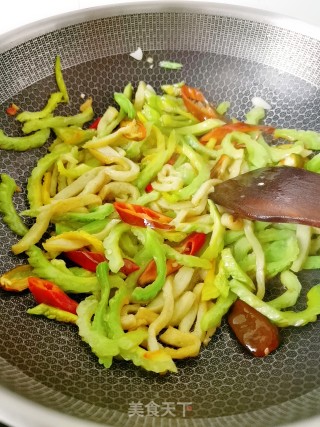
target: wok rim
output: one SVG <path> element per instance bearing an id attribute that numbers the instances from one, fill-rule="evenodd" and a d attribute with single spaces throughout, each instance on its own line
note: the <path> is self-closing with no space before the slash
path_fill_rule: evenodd
<path id="1" fill-rule="evenodd" d="M 59 14 L 27 24 L 0 35 L 0 55 L 28 41 L 50 32 L 57 31 L 70 26 L 99 19 L 127 15 L 151 13 L 187 13 L 217 15 L 247 20 L 266 24 L 285 29 L 320 41 L 320 26 L 315 25 L 289 16 L 256 8 L 203 1 L 189 0 L 172 4 L 165 0 L 159 1 L 151 0 L 147 2 L 142 1 L 124 2 L 117 5 L 108 5 L 91 7 Z M 11 390 L 0 384 L 0 422 L 8 423 L 13 427 L 42 427 L 41 420 L 46 419 L 46 427 L 52 427 L 56 426 L 63 427 L 97 427 L 102 426 L 113 427 L 109 424 L 102 424 L 68 415 L 38 403 Z M 290 427 L 318 427 L 320 422 L 320 415 L 284 425 Z"/>
<path id="2" fill-rule="evenodd" d="M 193 0 L 179 1 L 175 4 L 170 4 L 165 0 L 159 1 L 151 0 L 146 2 L 140 1 L 126 2 L 115 5 L 96 6 L 74 11 L 59 14 L 30 23 L 9 31 L 0 36 L 0 54 L 1 54 L 32 39 L 53 31 L 56 31 L 66 27 L 84 22 L 108 17 L 137 14 L 169 12 L 173 13 L 176 12 L 217 15 L 242 19 L 263 23 L 284 29 L 319 40 L 320 40 L 320 26 L 315 25 L 289 16 L 256 8 L 234 5 L 217 3 L 206 1 L 199 1 Z"/>
<path id="3" fill-rule="evenodd" d="M 0 422 L 6 422 L 12 427 L 43 427 L 41 420 L 46 419 L 46 427 L 102 427 L 113 427 L 111 424 L 99 423 L 83 419 L 60 412 L 33 401 L 10 390 L 0 385 L 0 414 L 2 411 Z M 288 424 L 280 424 L 284 427 L 319 427 L 320 416 L 315 416 Z M 7 413 L 3 414 L 3 409 L 4 407 Z"/>

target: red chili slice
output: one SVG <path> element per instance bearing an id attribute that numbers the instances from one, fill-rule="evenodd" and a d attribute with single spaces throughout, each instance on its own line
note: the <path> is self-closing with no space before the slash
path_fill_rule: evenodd
<path id="1" fill-rule="evenodd" d="M 87 270 L 92 272 L 96 272 L 96 269 L 99 263 L 106 261 L 108 261 L 105 256 L 101 253 L 88 251 L 84 250 L 76 250 L 64 252 L 65 256 L 79 266 Z M 127 276 L 133 272 L 138 270 L 139 266 L 131 260 L 124 258 L 124 266 L 119 270 Z"/>
<path id="2" fill-rule="evenodd" d="M 157 269 L 156 264 L 154 260 L 151 260 L 141 275 L 139 276 L 138 281 L 138 286 L 143 287 L 155 281 L 155 280 L 157 276 Z M 166 276 L 167 276 L 179 270 L 182 267 L 175 260 L 169 259 L 166 262 Z"/>
<path id="3" fill-rule="evenodd" d="M 274 133 L 274 128 L 270 126 L 256 125 L 252 125 L 241 122 L 236 123 L 226 124 L 220 127 L 215 128 L 200 138 L 200 142 L 203 143 L 208 142 L 212 138 L 216 139 L 217 144 L 221 142 L 224 137 L 228 134 L 234 131 L 237 131 L 246 133 L 254 131 L 261 131 L 267 133 Z"/>
<path id="4" fill-rule="evenodd" d="M 139 270 L 140 267 L 137 264 L 130 260 L 126 258 L 124 258 L 124 265 L 125 266 L 121 267 L 120 271 L 127 276 L 136 271 Z"/>
<path id="5" fill-rule="evenodd" d="M 95 119 L 89 127 L 89 129 L 97 129 L 98 126 L 100 121 L 101 121 L 101 117 L 97 117 L 99 118 Z"/>
<path id="6" fill-rule="evenodd" d="M 55 284 L 49 281 L 35 277 L 28 277 L 28 283 L 30 291 L 33 295 L 35 300 L 39 304 L 43 303 L 69 312 L 75 314 L 77 309 L 78 303 L 72 299 L 62 290 Z"/>
<path id="7" fill-rule="evenodd" d="M 169 224 L 173 219 L 146 207 L 138 205 L 121 202 L 114 202 L 114 207 L 123 221 L 131 225 L 135 226 L 156 228 L 161 229 L 171 229 L 174 227 Z"/>
<path id="8" fill-rule="evenodd" d="M 65 256 L 79 266 L 80 266 L 85 269 L 92 272 L 95 272 L 98 264 L 102 262 L 107 261 L 106 260 L 105 256 L 101 253 L 82 250 L 73 250 L 75 251 L 70 251 L 64 252 Z"/>
<path id="9" fill-rule="evenodd" d="M 206 239 L 206 234 L 203 233 L 193 232 L 176 248 L 178 251 L 184 254 L 193 255 L 199 251 L 204 244 Z"/>
<path id="10" fill-rule="evenodd" d="M 188 111 L 196 117 L 199 121 L 203 121 L 210 118 L 222 118 L 217 112 L 214 107 L 209 104 L 202 92 L 195 88 L 185 85 L 181 89 L 181 96 L 186 107 Z"/>
<path id="11" fill-rule="evenodd" d="M 145 188 L 145 192 L 147 193 L 151 193 L 149 192 L 153 191 L 153 188 L 151 183 L 149 183 Z"/>

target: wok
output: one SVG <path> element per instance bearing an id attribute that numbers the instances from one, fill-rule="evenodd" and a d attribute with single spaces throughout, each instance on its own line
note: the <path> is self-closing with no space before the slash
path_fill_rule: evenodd
<path id="1" fill-rule="evenodd" d="M 19 128 L 4 112 L 10 102 L 36 110 L 41 108 L 55 84 L 52 65 L 57 54 L 61 55 L 65 78 L 71 99 L 70 105 L 78 108 L 81 93 L 93 97 L 96 114 L 101 114 L 110 102 L 115 91 L 121 91 L 129 80 L 135 85 L 142 79 L 159 89 L 161 84 L 184 80 L 193 86 L 201 88 L 213 102 L 231 101 L 231 114 L 241 119 L 250 107 L 252 96 L 260 96 L 272 105 L 265 122 L 281 127 L 292 127 L 320 131 L 320 36 L 318 28 L 281 16 L 252 9 L 194 2 L 173 6 L 164 1 L 90 9 L 45 20 L 4 36 L 0 39 L 0 128 L 10 134 L 17 133 Z M 300 329 L 289 328 L 283 331 L 283 343 L 276 353 L 261 359 L 253 358 L 241 349 L 224 323 L 197 359 L 178 362 L 179 374 L 160 376 L 140 370 L 125 362 L 116 361 L 109 371 L 102 367 L 88 348 L 79 338 L 75 327 L 28 316 L 26 311 L 33 303 L 29 295 L 14 295 L 1 292 L 0 297 L 0 351 L 1 411 L 3 420 L 19 426 L 89 426 L 93 425 L 126 426 L 275 426 L 303 421 L 303 425 L 315 423 L 320 415 L 320 321 Z M 9 172 L 23 189 L 27 177 L 37 158 L 46 152 L 44 148 L 23 153 L 1 152 L 1 172 Z M 0 227 L 1 246 L 0 265 L 1 274 L 18 262 L 11 254 L 10 247 L 16 239 L 1 222 Z M 320 271 L 308 271 L 299 275 L 306 291 L 320 280 Z M 145 414 L 151 403 L 167 408 L 171 401 L 172 412 L 159 416 Z M 171 60 L 183 63 L 183 70 L 164 70 L 157 66 L 159 60 Z M 128 55 L 141 46 L 145 58 L 152 56 L 155 65 L 152 69 L 145 60 L 137 61 Z M 25 192 L 18 196 L 18 210 L 26 209 Z M 138 402 L 145 412 L 132 416 L 130 411 Z"/>

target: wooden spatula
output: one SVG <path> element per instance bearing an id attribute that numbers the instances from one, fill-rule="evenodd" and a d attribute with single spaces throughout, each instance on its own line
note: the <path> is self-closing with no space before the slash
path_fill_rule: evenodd
<path id="1" fill-rule="evenodd" d="M 222 206 L 232 213 L 237 217 L 243 218 L 254 219 L 262 221 L 286 223 L 298 223 L 320 227 L 320 174 L 293 167 L 283 166 L 278 167 L 268 167 L 259 169 L 240 175 L 235 178 L 227 180 L 215 186 L 215 190 L 209 197 L 216 203 Z"/>

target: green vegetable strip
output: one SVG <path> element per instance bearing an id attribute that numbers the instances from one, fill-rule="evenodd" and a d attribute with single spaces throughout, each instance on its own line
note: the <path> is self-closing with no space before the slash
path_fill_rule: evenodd
<path id="1" fill-rule="evenodd" d="M 316 150 L 320 150 L 320 133 L 313 131 L 298 130 L 292 129 L 276 129 L 274 133 L 274 138 L 280 138 L 285 139 L 291 142 L 297 141 L 302 142 L 306 149 Z"/>
<path id="2" fill-rule="evenodd" d="M 119 242 L 123 233 L 125 233 L 130 230 L 130 226 L 125 223 L 121 223 L 114 226 L 111 230 L 109 234 L 103 242 L 103 245 L 105 249 L 105 254 L 109 262 L 109 266 L 111 271 L 117 273 L 124 264 L 124 262 L 120 246 L 119 247 Z"/>
<path id="3" fill-rule="evenodd" d="M 157 124 L 160 120 L 161 115 L 160 114 L 158 111 L 151 107 L 146 103 L 145 103 L 142 110 L 143 115 L 149 123 Z"/>
<path id="4" fill-rule="evenodd" d="M 136 114 L 136 112 L 133 105 L 129 99 L 122 93 L 115 93 L 114 96 L 115 101 L 116 101 L 122 110 L 126 113 L 129 118 L 130 119 L 134 119 Z"/>
<path id="5" fill-rule="evenodd" d="M 61 65 L 61 60 L 60 56 L 58 56 L 56 57 L 55 68 L 55 74 L 56 82 L 60 92 L 62 93 L 64 102 L 68 103 L 69 101 L 69 97 L 65 82 L 63 77 Z"/>
<path id="6" fill-rule="evenodd" d="M 145 102 L 146 83 L 144 81 L 140 81 L 136 90 L 134 100 L 134 107 L 137 112 L 142 110 L 140 109 L 142 109 Z"/>
<path id="7" fill-rule="evenodd" d="M 186 110 L 183 102 L 181 98 L 165 95 L 161 96 L 153 94 L 147 96 L 147 102 L 144 106 L 142 111 L 149 121 L 159 124 L 165 128 L 178 128 L 192 125 L 193 124 L 198 123 L 197 119 L 190 113 Z M 163 129 L 164 131 L 167 129 Z"/>
<path id="8" fill-rule="evenodd" d="M 57 137 L 67 144 L 78 145 L 82 144 L 92 139 L 96 134 L 96 130 L 92 129 L 82 129 L 80 126 L 73 126 L 53 128 L 53 130 Z"/>
<path id="9" fill-rule="evenodd" d="M 202 291 L 202 301 L 208 301 L 214 299 L 220 296 L 225 297 L 229 296 L 230 288 L 229 283 L 227 278 L 228 276 L 225 269 L 222 261 L 220 260 L 218 268 L 218 273 L 211 275 L 210 280 L 206 279 L 203 286 Z M 210 274 L 210 272 L 207 273 Z"/>
<path id="10" fill-rule="evenodd" d="M 109 307 L 106 314 L 106 325 L 108 336 L 113 339 L 118 339 L 125 334 L 121 325 L 121 321 L 120 317 L 121 309 L 124 304 L 125 298 L 126 300 L 129 294 L 129 290 L 123 282 L 122 284 L 115 293 L 113 297 L 109 300 Z"/>
<path id="11" fill-rule="evenodd" d="M 177 263 L 188 267 L 198 268 L 209 269 L 212 267 L 211 263 L 208 259 L 202 258 L 195 256 L 188 255 L 180 253 L 170 246 L 165 244 L 164 247 L 166 255 L 168 259 L 173 259 L 177 261 Z"/>
<path id="12" fill-rule="evenodd" d="M 159 65 L 161 68 L 177 70 L 181 69 L 183 66 L 183 64 L 177 62 L 167 61 L 161 61 L 160 60 Z"/>
<path id="13" fill-rule="evenodd" d="M 159 123 L 162 128 L 163 126 L 162 132 L 166 133 L 170 130 L 165 128 L 175 129 L 177 131 L 181 128 L 185 128 L 185 127 L 193 125 L 195 123 L 191 119 L 187 119 L 178 117 L 176 115 L 168 114 L 162 114 L 159 120 L 160 123 Z"/>
<path id="14" fill-rule="evenodd" d="M 214 304 L 204 315 L 201 321 L 201 328 L 203 331 L 207 331 L 212 328 L 216 328 L 220 326 L 223 317 L 229 310 L 232 304 L 233 304 L 237 297 L 233 292 L 229 292 L 227 297 L 223 296 L 219 296 Z"/>
<path id="15" fill-rule="evenodd" d="M 304 264 L 303 265 L 303 269 L 312 270 L 316 269 L 320 269 L 320 256 L 315 255 L 313 256 L 308 256 Z"/>
<path id="16" fill-rule="evenodd" d="M 77 227 L 77 229 L 85 231 L 90 234 L 97 234 L 104 230 L 107 225 L 108 225 L 109 221 L 108 219 L 103 219 L 105 220 L 95 220 L 88 223 L 85 223 L 85 225 L 80 225 L 79 227 L 79 222 Z"/>
<path id="17" fill-rule="evenodd" d="M 63 94 L 60 92 L 56 92 L 51 94 L 48 101 L 46 105 L 41 111 L 31 112 L 25 111 L 17 115 L 16 119 L 21 122 L 25 122 L 25 121 L 44 118 L 50 114 L 56 109 L 57 105 L 61 102 L 63 98 Z"/>
<path id="18" fill-rule="evenodd" d="M 230 248 L 226 248 L 222 250 L 221 254 L 221 258 L 225 268 L 228 273 L 232 278 L 237 280 L 244 284 L 246 287 L 252 290 L 255 290 L 255 287 L 252 281 L 248 275 L 240 268 L 238 264 L 235 260 L 233 256 Z"/>
<path id="19" fill-rule="evenodd" d="M 65 266 L 61 265 L 58 268 L 50 262 L 38 246 L 31 246 L 26 252 L 28 256 L 28 262 L 33 268 L 33 274 L 41 278 L 54 282 L 63 290 L 68 293 L 91 293 L 100 290 L 96 276 L 85 276 L 73 275 L 69 269 Z"/>
<path id="20" fill-rule="evenodd" d="M 13 204 L 13 196 L 17 189 L 17 186 L 13 178 L 6 174 L 1 174 L 0 193 L 0 212 L 3 216 L 4 221 L 9 227 L 13 232 L 19 236 L 24 236 L 28 232 L 28 228 L 24 225 Z"/>
<path id="21" fill-rule="evenodd" d="M 209 158 L 216 159 L 221 155 L 221 150 L 215 150 L 211 149 L 200 143 L 199 142 L 197 138 L 193 135 L 185 135 L 184 137 L 184 141 L 192 148 L 201 155 L 208 156 Z"/>
<path id="22" fill-rule="evenodd" d="M 222 102 L 217 106 L 216 110 L 218 114 L 222 115 L 226 114 L 230 107 L 230 102 L 226 101 L 223 102 Z"/>
<path id="23" fill-rule="evenodd" d="M 180 167 L 184 167 L 184 166 L 188 161 L 188 160 L 187 156 L 183 154 L 179 154 L 179 156 L 177 160 L 175 161 L 174 165 L 173 165 L 176 170 L 179 170 Z M 193 146 L 192 148 L 194 148 Z"/>
<path id="24" fill-rule="evenodd" d="M 190 184 L 179 190 L 173 193 L 170 197 L 173 201 L 187 200 L 198 190 L 202 183 L 206 182 L 210 177 L 210 168 L 207 161 L 201 156 L 197 153 L 189 146 L 187 144 L 183 144 L 182 148 L 183 154 L 185 154 L 194 168 L 196 169 L 197 175 L 194 180 Z"/>
<path id="25" fill-rule="evenodd" d="M 77 222 L 76 224 L 72 223 L 56 223 L 55 226 L 55 234 L 57 235 L 61 234 L 65 232 L 74 231 L 78 229 L 79 228 Z"/>
<path id="26" fill-rule="evenodd" d="M 139 346 L 142 342 L 146 340 L 148 335 L 147 329 L 143 328 L 139 328 L 136 330 L 124 333 L 120 336 L 117 340 L 120 350 L 120 355 L 123 356 L 123 351 L 126 355 L 125 359 L 128 360 L 132 359 L 132 356 L 128 353 L 135 353 L 139 350 Z M 123 300 L 122 303 L 123 305 Z"/>
<path id="27" fill-rule="evenodd" d="M 111 134 L 112 132 L 120 123 L 125 117 L 126 115 L 123 109 L 120 109 L 120 111 L 114 119 L 102 129 L 99 133 L 98 138 L 102 138 Z"/>
<path id="28" fill-rule="evenodd" d="M 238 239 L 234 244 L 232 248 L 233 254 L 236 261 L 244 271 L 253 271 L 256 265 L 255 254 L 251 253 L 252 247 L 252 246 L 249 242 L 246 236 L 243 236 Z"/>
<path id="29" fill-rule="evenodd" d="M 109 269 L 107 262 L 103 262 L 98 265 L 96 271 L 97 278 L 101 289 L 100 294 L 100 299 L 96 308 L 95 315 L 92 324 L 92 329 L 102 334 L 106 332 L 105 318 L 106 312 L 106 307 L 108 306 L 110 291 L 110 286 L 109 279 L 108 275 Z"/>
<path id="30" fill-rule="evenodd" d="M 255 271 L 256 269 L 256 282 L 257 286 L 256 295 L 261 299 L 263 299 L 265 294 L 265 256 L 261 245 L 259 241 L 255 235 L 253 228 L 253 222 L 245 220 L 244 225 L 244 229 L 246 237 L 254 252 L 256 260 Z"/>
<path id="31" fill-rule="evenodd" d="M 169 95 L 174 96 L 179 96 L 181 93 L 181 87 L 185 85 L 185 83 L 186 82 L 182 81 L 174 84 L 166 84 L 161 86 L 161 90 Z"/>
<path id="32" fill-rule="evenodd" d="M 302 156 L 305 157 L 306 153 L 306 151 L 302 143 L 298 142 L 293 143 L 286 147 L 285 149 L 283 145 L 282 145 L 280 150 L 277 146 L 272 146 L 265 142 L 264 137 L 260 135 L 257 140 L 257 142 L 265 148 L 265 149 L 269 154 L 272 163 L 278 163 L 282 160 L 283 160 L 291 154 L 297 154 Z"/>
<path id="33" fill-rule="evenodd" d="M 56 128 L 69 126 L 73 125 L 74 126 L 81 126 L 92 119 L 94 117 L 94 113 L 92 107 L 88 107 L 82 112 L 72 116 L 62 116 L 48 117 L 40 119 L 36 119 L 25 122 L 23 126 L 22 131 L 27 134 L 41 129 L 50 128 Z"/>
<path id="34" fill-rule="evenodd" d="M 86 213 L 68 212 L 64 214 L 60 215 L 54 215 L 53 218 L 54 221 L 66 221 L 64 222 L 73 221 L 83 222 L 85 223 L 93 221 L 103 220 L 110 215 L 114 211 L 113 204 L 109 203 L 106 203 L 102 205 L 92 209 L 90 212 Z"/>
<path id="35" fill-rule="evenodd" d="M 114 296 L 110 299 L 106 319 L 108 334 L 119 347 L 120 350 L 119 355 L 125 360 L 131 360 L 136 366 L 140 366 L 149 371 L 158 372 L 164 372 L 169 371 L 176 372 L 177 370 L 175 365 L 170 356 L 165 353 L 164 351 L 158 354 L 157 357 L 145 357 L 149 352 L 139 346 L 142 342 L 147 339 L 148 334 L 146 329 L 139 329 L 135 331 L 125 333 L 122 328 L 120 315 L 122 306 L 127 299 L 131 288 L 136 280 L 138 272 L 130 275 L 124 284 L 120 285 Z"/>
<path id="36" fill-rule="evenodd" d="M 320 173 L 320 154 L 317 154 L 309 160 L 305 165 L 305 169 L 306 169 L 313 172 Z"/>
<path id="37" fill-rule="evenodd" d="M 218 290 L 220 295 L 223 297 L 227 297 L 230 293 L 230 289 L 229 282 L 227 278 L 228 275 L 226 271 L 222 260 L 220 260 L 218 270 L 218 272 L 214 279 L 213 284 L 214 287 Z"/>
<path id="38" fill-rule="evenodd" d="M 133 92 L 133 87 L 131 83 L 130 82 L 124 87 L 123 94 L 123 95 L 131 101 L 132 100 Z"/>
<path id="39" fill-rule="evenodd" d="M 160 193 L 154 190 L 149 193 L 145 193 L 136 200 L 136 204 L 144 206 L 159 199 L 160 197 Z"/>
<path id="40" fill-rule="evenodd" d="M 272 160 L 270 156 L 269 152 L 265 145 L 253 139 L 250 135 L 239 132 L 232 132 L 224 138 L 231 142 L 231 139 L 245 145 L 246 149 L 246 157 L 250 167 L 253 168 L 260 168 L 272 164 Z"/>
<path id="41" fill-rule="evenodd" d="M 246 115 L 246 120 L 245 122 L 252 125 L 258 125 L 265 117 L 265 110 L 261 107 L 253 107 Z"/>
<path id="42" fill-rule="evenodd" d="M 296 275 L 288 270 L 281 272 L 280 278 L 281 282 L 286 289 L 284 293 L 278 297 L 270 301 L 268 301 L 268 305 L 280 310 L 283 309 L 294 306 L 296 303 L 300 294 L 301 288 L 301 284 Z"/>
<path id="43" fill-rule="evenodd" d="M 157 277 L 155 281 L 149 285 L 143 288 L 141 287 L 136 287 L 132 294 L 132 300 L 144 302 L 152 300 L 160 291 L 164 285 L 166 277 L 166 261 L 165 250 L 163 245 L 157 233 L 149 228 L 147 228 L 145 234 L 146 237 L 144 246 L 145 252 L 150 254 L 154 259 L 156 264 L 157 272 Z"/>
<path id="44" fill-rule="evenodd" d="M 177 368 L 174 362 L 170 356 L 163 351 L 159 351 L 156 358 L 153 354 L 153 357 L 147 356 L 151 353 L 139 347 L 135 348 L 137 349 L 127 351 L 123 350 L 121 352 L 121 357 L 125 360 L 131 360 L 135 366 L 142 367 L 147 371 L 151 371 L 156 373 L 177 372 Z"/>
<path id="45" fill-rule="evenodd" d="M 220 127 L 226 123 L 221 120 L 217 119 L 208 119 L 204 121 L 190 126 L 181 127 L 175 131 L 179 134 L 189 136 L 193 135 L 197 136 L 202 135 L 206 133 L 215 128 Z"/>
<path id="46" fill-rule="evenodd" d="M 212 260 L 217 258 L 223 248 L 224 243 L 224 239 L 225 229 L 221 222 L 221 218 L 217 208 L 211 200 L 208 200 L 209 207 L 211 216 L 213 220 L 213 227 L 210 239 L 208 246 L 200 257 L 208 260 Z"/>
<path id="47" fill-rule="evenodd" d="M 264 246 L 264 250 L 266 259 L 266 276 L 269 278 L 273 277 L 280 272 L 289 268 L 299 255 L 299 249 L 296 237 L 295 236 L 287 239 L 276 240 Z M 279 253 L 281 255 L 279 258 Z"/>
<path id="48" fill-rule="evenodd" d="M 224 237 L 225 246 L 228 246 L 236 242 L 241 238 L 242 238 L 244 234 L 243 230 L 226 230 Z"/>
<path id="49" fill-rule="evenodd" d="M 147 185 L 156 177 L 158 173 L 162 168 L 164 164 L 168 162 L 175 150 L 176 144 L 176 135 L 174 131 L 172 131 L 167 141 L 166 148 L 165 150 L 159 150 L 155 156 L 155 157 L 151 159 L 145 167 L 140 173 L 138 177 L 134 183 L 140 190 L 144 190 Z M 165 144 L 165 138 L 157 128 L 155 128 L 156 134 L 157 139 L 159 140 L 158 144 L 160 145 Z"/>
<path id="50" fill-rule="evenodd" d="M 92 167 L 84 163 L 82 163 L 77 166 L 69 168 L 65 168 L 65 167 L 61 161 L 62 160 L 58 160 L 57 164 L 60 175 L 61 176 L 68 178 L 76 179 L 83 175 L 87 172 L 93 169 L 92 168 Z"/>
<path id="51" fill-rule="evenodd" d="M 119 114 L 118 110 L 116 108 L 109 106 L 101 118 L 98 125 L 97 130 L 97 137 L 101 137 L 105 136 L 111 132 L 107 129 L 109 129 L 109 125 L 116 119 Z"/>
<path id="52" fill-rule="evenodd" d="M 311 289 L 307 294 L 307 308 L 299 312 L 289 311 L 281 311 L 273 307 L 267 303 L 261 300 L 256 296 L 242 283 L 236 280 L 230 280 L 230 289 L 241 299 L 267 317 L 279 327 L 296 326 L 296 327 L 305 325 L 310 322 L 315 322 L 320 312 L 320 284 L 312 287 Z"/>
<path id="53" fill-rule="evenodd" d="M 28 180 L 27 189 L 27 194 L 30 207 L 31 210 L 39 208 L 42 204 L 42 180 L 43 176 L 48 169 L 59 159 L 61 154 L 69 151 L 71 147 L 63 146 L 50 153 L 39 159 L 37 166 L 33 169 L 31 174 Z"/>
<path id="54" fill-rule="evenodd" d="M 44 316 L 50 319 L 66 323 L 76 323 L 77 319 L 77 315 L 42 303 L 34 307 L 27 310 L 27 313 L 33 315 Z"/>
<path id="55" fill-rule="evenodd" d="M 234 131 L 226 135 L 223 139 L 221 144 L 222 148 L 219 152 L 220 156 L 222 154 L 226 155 L 232 159 L 244 159 L 245 151 L 246 150 L 240 149 L 236 149 L 234 142 L 240 142 L 240 141 L 237 141 L 237 136 L 242 136 L 243 134 Z M 242 141 L 241 140 L 241 144 L 244 144 L 244 141 Z"/>
<path id="56" fill-rule="evenodd" d="M 132 258 L 138 254 L 139 248 L 137 242 L 132 239 L 132 234 L 128 232 L 122 234 L 121 239 L 119 242 L 119 244 L 124 252 L 130 257 Z"/>
<path id="57" fill-rule="evenodd" d="M 5 135 L 1 129 L 0 131 L 0 149 L 6 150 L 25 151 L 43 146 L 47 141 L 50 135 L 50 129 L 48 129 L 46 125 L 40 130 L 39 130 L 33 134 L 26 136 L 17 137 L 13 137 Z"/>
<path id="58" fill-rule="evenodd" d="M 121 309 L 129 294 L 130 287 L 128 286 L 122 281 L 118 283 L 118 289 L 112 298 L 108 301 L 110 290 L 110 285 L 105 286 L 109 282 L 108 273 L 106 267 L 106 263 L 99 265 L 97 270 L 98 276 L 100 276 L 99 280 L 102 286 L 101 291 L 101 297 L 97 307 L 92 325 L 93 330 L 97 329 L 101 333 L 104 331 L 111 340 L 119 346 L 121 356 L 123 350 L 136 350 L 136 347 L 141 344 L 141 342 L 147 338 L 147 330 L 138 330 L 126 333 L 123 330 L 121 324 Z M 96 321 L 98 322 L 96 327 Z"/>
<path id="59" fill-rule="evenodd" d="M 291 271 L 297 272 L 301 270 L 304 263 L 307 258 L 310 248 L 312 233 L 312 228 L 309 226 L 301 224 L 298 224 L 296 234 L 297 232 L 297 239 L 299 247 L 299 255 L 293 263 L 291 267 Z"/>
<path id="60" fill-rule="evenodd" d="M 119 355 L 119 349 L 117 343 L 100 332 L 93 330 L 91 318 L 95 315 L 98 302 L 95 297 L 92 295 L 81 301 L 77 309 L 78 318 L 77 321 L 77 325 L 79 329 L 79 334 L 83 340 L 89 345 L 93 353 L 99 358 L 99 362 L 108 368 L 112 365 L 113 356 Z"/>
<path id="61" fill-rule="evenodd" d="M 293 237 L 295 237 L 295 233 L 296 225 L 291 224 L 292 229 L 286 228 L 285 224 L 278 225 L 275 229 L 276 224 L 272 224 L 264 223 L 267 228 L 260 228 L 263 223 L 255 222 L 255 229 L 260 242 L 263 244 L 270 243 L 277 240 L 287 240 Z"/>

